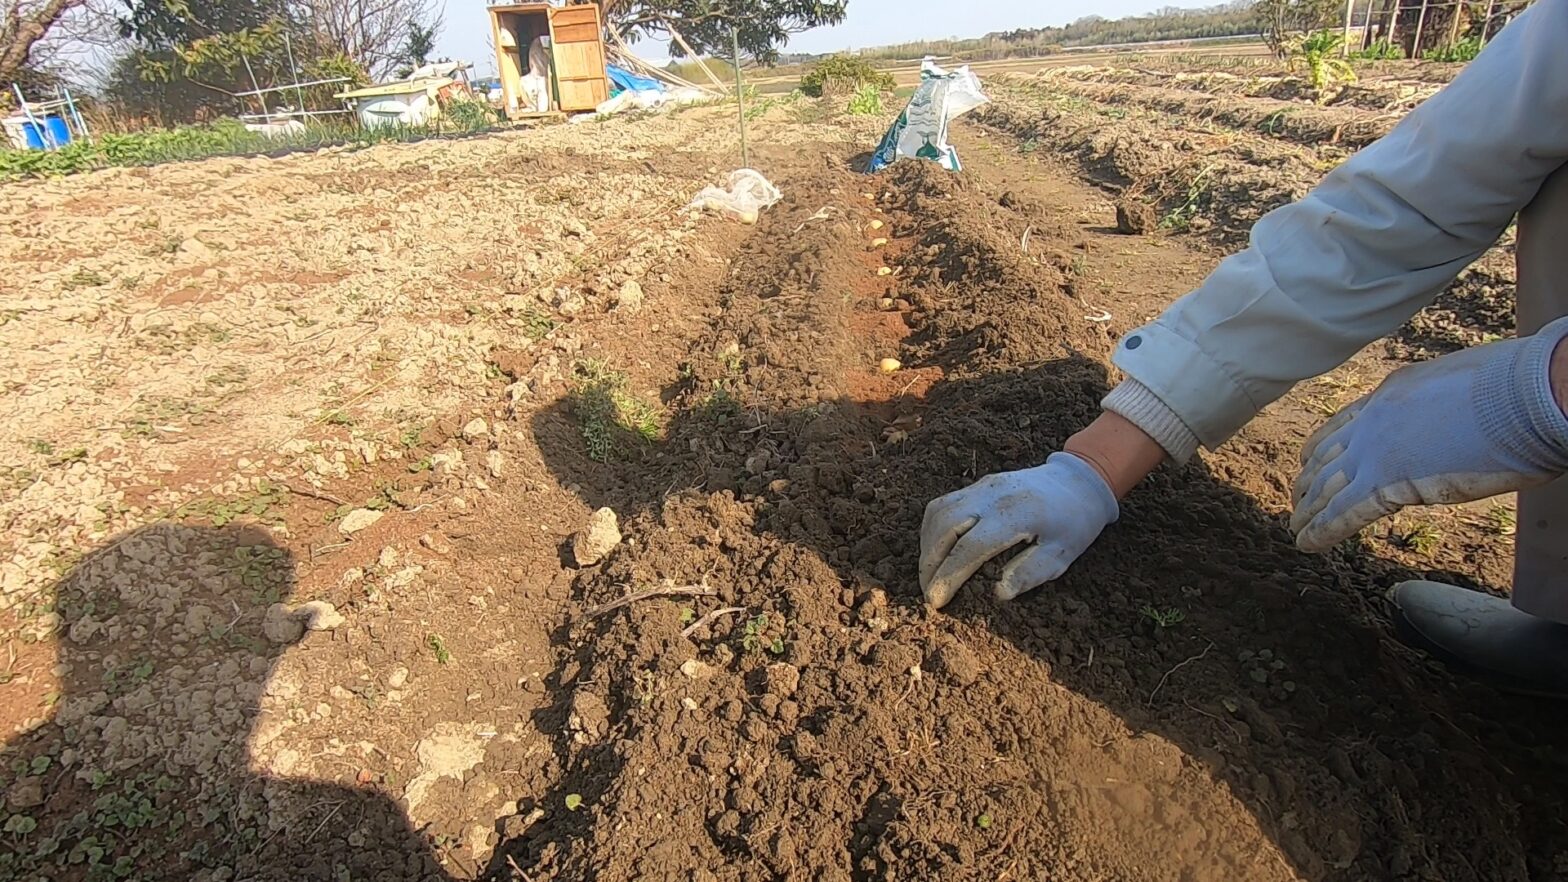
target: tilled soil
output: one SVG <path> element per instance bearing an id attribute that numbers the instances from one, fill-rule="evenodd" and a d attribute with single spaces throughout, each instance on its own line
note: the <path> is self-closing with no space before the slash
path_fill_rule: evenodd
<path id="1" fill-rule="evenodd" d="M 501 848 L 513 878 L 825 879 L 1550 879 L 1564 835 L 1558 816 L 1561 776 L 1534 706 L 1451 680 L 1390 639 L 1378 592 L 1399 579 L 1420 576 L 1356 543 L 1319 558 L 1296 553 L 1278 512 L 1261 507 L 1292 479 L 1287 440 L 1247 440 L 1235 454 L 1160 473 L 1125 503 L 1122 520 L 1060 581 L 1012 605 L 990 600 L 983 575 L 942 615 L 923 609 L 915 581 L 918 526 L 925 501 L 989 472 L 1035 464 L 1097 413 L 1113 331 L 1088 321 L 1057 267 L 1029 256 L 1009 233 L 1022 219 L 966 177 L 911 163 L 869 180 L 839 169 L 799 182 L 745 242 L 722 289 L 722 314 L 669 395 L 677 414 L 663 441 L 610 469 L 589 462 L 570 438 L 570 407 L 537 414 L 533 432 L 556 478 L 626 516 L 626 544 L 605 565 L 578 578 L 576 611 L 562 623 L 547 725 L 563 773 L 556 787 L 523 800 Z M 892 231 L 888 251 L 866 250 L 875 219 Z M 906 365 L 889 377 L 875 371 L 888 354 Z M 1034 230 L 1039 242 L 1067 237 L 1066 229 Z"/>

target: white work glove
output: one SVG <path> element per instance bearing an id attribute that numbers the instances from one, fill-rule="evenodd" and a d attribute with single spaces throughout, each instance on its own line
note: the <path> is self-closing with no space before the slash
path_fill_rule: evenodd
<path id="1" fill-rule="evenodd" d="M 1447 504 L 1471 501 L 1544 484 L 1568 472 L 1568 424 L 1551 391 L 1549 368 L 1552 352 L 1568 332 L 1568 319 L 1559 319 L 1531 337 L 1488 344 L 1394 371 L 1374 391 L 1338 413 L 1309 439 L 1302 452 L 1303 469 L 1294 487 L 1295 510 L 1290 524 L 1301 550 L 1322 552 L 1368 525 L 1409 505 Z"/>
<path id="2" fill-rule="evenodd" d="M 987 476 L 971 486 L 935 499 L 927 505 L 921 531 L 920 583 L 927 602 L 937 609 L 947 604 L 966 581 L 988 560 L 1017 546 L 1020 552 L 1006 565 L 994 592 L 999 599 L 1008 600 L 1062 575 L 1110 523 L 1116 521 L 1119 511 L 1115 496 L 1101 475 L 1086 461 L 1070 453 L 1057 452 L 1039 467 Z"/>

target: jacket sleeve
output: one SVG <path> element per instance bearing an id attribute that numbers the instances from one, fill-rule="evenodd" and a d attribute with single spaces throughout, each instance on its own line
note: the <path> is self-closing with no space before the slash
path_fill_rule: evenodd
<path id="1" fill-rule="evenodd" d="M 1189 458 L 1199 444 L 1214 449 L 1299 381 L 1334 369 L 1367 344 L 1391 332 L 1437 296 L 1462 270 L 1492 245 L 1550 175 L 1568 158 L 1568 0 L 1541 0 L 1511 23 L 1449 85 L 1413 111 L 1388 135 L 1352 156 L 1299 201 L 1275 210 L 1256 222 L 1248 248 L 1224 260 L 1200 287 L 1177 301 L 1156 320 L 1127 334 L 1112 359 L 1130 378 L 1107 398 L 1104 406 L 1141 426 L 1177 460 Z"/>

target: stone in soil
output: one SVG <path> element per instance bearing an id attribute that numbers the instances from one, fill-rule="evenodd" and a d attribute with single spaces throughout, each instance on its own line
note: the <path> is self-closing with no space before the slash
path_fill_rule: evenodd
<path id="1" fill-rule="evenodd" d="M 371 509 L 358 508 L 351 511 L 343 517 L 338 526 L 341 533 L 345 535 L 352 535 L 365 529 L 375 524 L 384 516 L 384 512 Z"/>
<path id="2" fill-rule="evenodd" d="M 597 564 L 620 544 L 622 537 L 615 512 L 606 506 L 593 512 L 584 528 L 572 538 L 572 549 L 574 558 L 580 567 L 585 567 Z"/>

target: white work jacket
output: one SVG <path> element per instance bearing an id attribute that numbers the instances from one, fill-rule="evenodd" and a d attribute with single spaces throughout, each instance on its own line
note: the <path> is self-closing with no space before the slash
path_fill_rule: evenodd
<path id="1" fill-rule="evenodd" d="M 1568 0 L 1541 0 L 1505 28 L 1448 86 L 1415 109 L 1388 135 L 1349 158 L 1300 201 L 1275 210 L 1256 222 L 1247 248 L 1223 261 L 1202 285 L 1120 341 L 1112 361 L 1129 377 L 1106 398 L 1104 406 L 1138 424 L 1179 462 L 1190 458 L 1200 443 L 1211 450 L 1226 441 L 1263 408 L 1302 380 L 1333 370 L 1370 342 L 1389 334 L 1435 298 L 1462 270 L 1492 246 L 1549 175 L 1568 162 Z"/>

